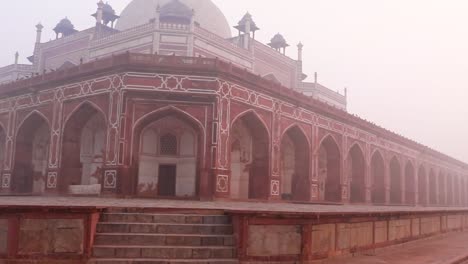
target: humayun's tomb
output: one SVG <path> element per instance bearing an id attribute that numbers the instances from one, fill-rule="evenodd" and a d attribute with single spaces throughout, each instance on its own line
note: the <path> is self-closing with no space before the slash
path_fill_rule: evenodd
<path id="1" fill-rule="evenodd" d="M 149 259 L 157 263 L 174 263 L 170 259 L 205 259 L 203 263 L 299 263 L 403 242 L 468 227 L 468 165 L 460 161 L 348 113 L 346 93 L 340 94 L 317 82 L 317 76 L 309 83 L 302 67 L 304 45 L 297 43 L 297 58 L 286 57 L 287 40 L 279 33 L 267 45 L 256 40 L 255 35 L 261 25 L 247 12 L 232 29 L 219 8 L 209 0 L 132 0 L 120 15 L 107 3 L 99 1 L 93 28 L 77 30 L 68 18 L 61 20 L 53 30 L 57 38 L 47 42 L 40 40 L 44 26 L 38 23 L 34 52 L 28 59 L 31 64 L 19 64 L 18 53 L 13 64 L 0 69 L 0 235 L 8 234 L 9 239 L 0 240 L 0 259 L 28 259 L 32 256 L 56 259 L 64 256 L 78 262 L 92 258 L 93 263 L 135 263 L 129 259 Z M 211 242 L 195 246 L 185 238 L 181 251 L 169 251 L 182 244 L 144 240 L 145 248 L 169 250 L 137 252 L 131 239 L 119 237 L 123 233 L 161 233 L 170 236 L 176 230 L 193 235 L 205 231 L 185 228 L 191 224 L 206 225 L 210 228 Z M 180 223 L 184 227 L 147 231 L 142 223 Z M 28 244 L 29 232 L 43 238 L 47 247 Z M 194 253 L 205 245 L 211 246 L 210 253 Z M 23 199 L 32 199 L 19 206 L 14 203 Z M 139 232 L 130 228 L 138 221 Z M 190 254 L 182 251 L 191 245 Z M 84 199 L 95 202 L 83 204 Z M 54 204 L 62 198 L 63 204 Z"/>

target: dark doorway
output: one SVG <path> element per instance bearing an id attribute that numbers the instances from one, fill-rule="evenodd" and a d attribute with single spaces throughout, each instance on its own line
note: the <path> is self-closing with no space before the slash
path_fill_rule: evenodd
<path id="1" fill-rule="evenodd" d="M 158 192 L 159 197 L 160 196 L 167 196 L 172 197 L 176 196 L 176 165 L 160 165 L 159 168 Z"/>

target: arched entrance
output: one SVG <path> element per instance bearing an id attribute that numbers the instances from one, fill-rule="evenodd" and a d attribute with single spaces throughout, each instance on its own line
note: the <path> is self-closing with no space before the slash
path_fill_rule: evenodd
<path id="1" fill-rule="evenodd" d="M 70 117 L 66 122 L 62 140 L 61 177 L 59 181 L 60 189 L 63 193 L 76 194 L 98 194 L 101 192 L 102 178 L 102 170 L 105 158 L 105 150 L 107 134 L 107 123 L 104 114 L 91 104 L 85 103 L 80 106 Z"/>
<path id="2" fill-rule="evenodd" d="M 384 160 L 381 154 L 378 151 L 373 154 L 371 161 L 371 166 L 372 198 L 372 202 L 376 204 L 385 204 L 385 169 Z"/>
<path id="3" fill-rule="evenodd" d="M 199 192 L 199 182 L 203 141 L 203 133 L 202 126 L 192 118 L 184 113 L 180 113 L 176 111 L 170 110 L 154 114 L 147 117 L 139 123 L 134 133 L 135 142 L 133 155 L 137 159 L 133 163 L 138 165 L 137 174 L 136 194 L 141 197 L 193 198 L 198 196 Z"/>
<path id="4" fill-rule="evenodd" d="M 452 206 L 454 202 L 453 199 L 454 195 L 453 188 L 453 183 L 452 176 L 453 175 L 449 174 L 447 176 L 447 205 Z"/>
<path id="5" fill-rule="evenodd" d="M 402 200 L 402 181 L 401 168 L 400 163 L 396 157 L 393 157 L 390 162 L 390 168 L 389 166 L 390 172 L 390 203 L 395 204 L 401 204 Z"/>
<path id="6" fill-rule="evenodd" d="M 415 203 L 416 194 L 415 173 L 414 167 L 410 161 L 409 160 L 406 164 L 405 169 L 405 203 L 407 204 L 414 205 Z"/>
<path id="7" fill-rule="evenodd" d="M 293 200 L 309 201 L 310 197 L 309 164 L 309 145 L 307 139 L 302 130 L 295 126 L 289 129 L 284 135 L 281 144 L 281 190 L 282 198 L 286 200 L 292 199 Z"/>
<path id="8" fill-rule="evenodd" d="M 455 205 L 459 205 L 460 203 L 460 186 L 459 177 L 455 175 L 453 178 L 454 186 L 454 199 L 453 204 Z"/>
<path id="9" fill-rule="evenodd" d="M 341 189 L 341 159 L 340 150 L 336 142 L 332 136 L 327 136 L 322 142 L 319 149 L 319 164 L 318 172 L 319 170 L 320 190 L 321 199 L 329 202 L 342 202 Z"/>
<path id="10" fill-rule="evenodd" d="M 350 182 L 351 194 L 350 199 L 351 203 L 365 203 L 365 160 L 363 152 L 359 146 L 356 143 L 350 150 L 348 156 L 348 166 L 350 174 Z"/>
<path id="11" fill-rule="evenodd" d="M 3 171 L 5 153 L 6 139 L 6 132 L 4 128 L 0 124 L 0 171 Z"/>
<path id="12" fill-rule="evenodd" d="M 16 137 L 15 154 L 12 187 L 13 192 L 27 194 L 39 194 L 45 192 L 46 182 L 46 176 L 48 165 L 48 159 L 50 140 L 50 131 L 49 126 L 44 117 L 37 113 L 33 113 L 25 120 L 19 128 Z"/>
<path id="13" fill-rule="evenodd" d="M 231 173 L 230 186 L 231 198 L 238 199 L 267 199 L 269 192 L 269 135 L 266 128 L 258 117 L 253 112 L 249 112 L 236 119 L 232 126 L 230 131 L 231 157 Z"/>
<path id="14" fill-rule="evenodd" d="M 429 204 L 432 205 L 436 205 L 437 203 L 437 180 L 435 172 L 431 168 L 429 175 Z"/>
<path id="15" fill-rule="evenodd" d="M 439 198 L 439 205 L 445 205 L 447 204 L 446 195 L 446 185 L 445 176 L 441 171 L 439 174 L 438 180 Z"/>
<path id="16" fill-rule="evenodd" d="M 419 200 L 419 204 L 422 205 L 426 205 L 428 204 L 427 195 L 427 177 L 425 169 L 421 166 L 418 171 L 418 186 Z"/>

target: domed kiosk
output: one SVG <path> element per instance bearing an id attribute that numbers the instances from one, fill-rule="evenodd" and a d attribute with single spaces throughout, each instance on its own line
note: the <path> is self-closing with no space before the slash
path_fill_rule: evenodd
<path id="1" fill-rule="evenodd" d="M 179 1 L 195 11 L 195 21 L 200 24 L 201 27 L 224 38 L 228 38 L 232 37 L 230 26 L 226 18 L 219 8 L 210 0 L 179 0 Z M 156 10 L 158 6 L 162 7 L 174 0 L 134 0 L 128 4 L 126 8 L 122 11 L 121 16 L 116 25 L 116 29 L 123 31 L 137 26 L 145 24 L 155 17 Z"/>

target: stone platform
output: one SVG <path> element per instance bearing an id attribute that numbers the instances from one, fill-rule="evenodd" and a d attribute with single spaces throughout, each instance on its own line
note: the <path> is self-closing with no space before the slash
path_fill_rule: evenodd
<path id="1" fill-rule="evenodd" d="M 0 257 L 23 261 L 34 256 L 47 259 L 45 263 L 65 257 L 71 263 L 86 263 L 90 259 L 96 263 L 148 263 L 148 258 L 157 263 L 218 263 L 267 264 L 350 263 L 430 263 L 453 264 L 464 258 L 465 250 L 461 245 L 468 245 L 468 208 L 456 207 L 427 207 L 311 204 L 296 203 L 173 200 L 127 199 L 88 197 L 15 197 L 2 196 L 0 200 L 0 221 L 5 222 L 0 228 L 0 233 L 8 234 L 7 244 L 0 244 Z M 211 222 L 187 222 L 187 219 L 210 219 L 214 215 L 222 216 L 226 230 L 215 232 L 218 224 Z M 67 236 L 72 228 L 55 223 L 72 223 L 71 219 L 80 225 L 71 235 L 80 239 L 70 240 Z M 31 245 L 28 238 L 30 229 L 37 233 L 38 243 Z M 76 241 L 72 246 L 62 241 Z M 179 247 L 177 253 L 173 248 L 174 244 Z M 200 262 L 200 256 L 205 256 L 204 262 Z M 235 243 L 226 243 L 227 239 Z"/>
<path id="2" fill-rule="evenodd" d="M 172 200 L 136 199 L 101 198 L 97 197 L 40 197 L 0 196 L 0 209 L 10 207 L 16 208 L 23 207 L 61 207 L 78 208 L 82 207 L 105 208 L 132 208 L 153 210 L 164 209 L 183 209 L 206 210 L 220 210 L 230 212 L 243 212 L 293 214 L 302 215 L 307 214 L 318 215 L 349 215 L 364 214 L 395 213 L 404 213 L 444 212 L 468 211 L 468 207 L 454 207 L 388 206 L 354 205 L 331 205 L 317 204 L 270 202 L 271 203 L 259 202 L 215 201 Z"/>

